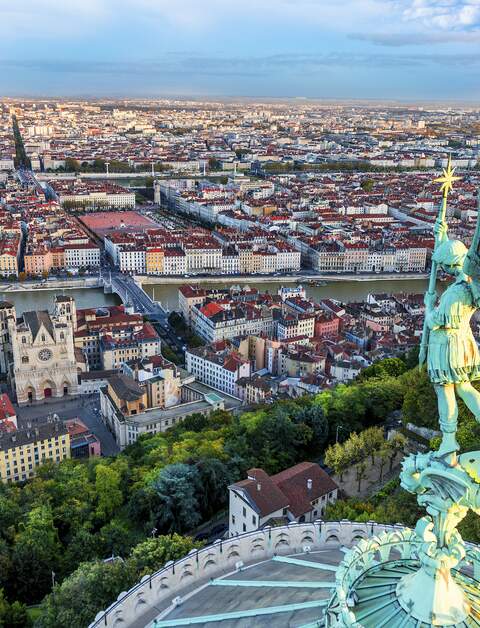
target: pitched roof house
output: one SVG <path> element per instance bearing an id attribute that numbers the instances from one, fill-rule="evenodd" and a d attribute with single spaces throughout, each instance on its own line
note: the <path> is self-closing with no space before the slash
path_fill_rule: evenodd
<path id="1" fill-rule="evenodd" d="M 316 463 L 303 462 L 270 477 L 263 469 L 255 468 L 249 470 L 247 479 L 235 483 L 229 486 L 229 535 L 232 536 L 282 522 L 310 522 L 323 516 L 327 504 L 336 502 L 338 487 L 329 475 Z"/>

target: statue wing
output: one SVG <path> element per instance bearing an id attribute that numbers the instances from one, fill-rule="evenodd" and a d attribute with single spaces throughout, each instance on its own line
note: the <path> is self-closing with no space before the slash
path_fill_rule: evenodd
<path id="1" fill-rule="evenodd" d="M 480 190 L 477 190 L 477 222 L 475 231 L 472 242 L 464 262 L 464 270 L 466 274 L 471 276 L 474 281 L 478 284 L 480 283 Z"/>
<path id="2" fill-rule="evenodd" d="M 443 471 L 439 469 L 431 468 L 427 468 L 422 474 L 423 477 L 428 478 L 429 491 L 440 497 L 443 501 L 449 499 L 455 502 L 459 502 L 465 495 L 469 487 L 468 483 L 463 478 L 457 477 L 447 470 Z"/>

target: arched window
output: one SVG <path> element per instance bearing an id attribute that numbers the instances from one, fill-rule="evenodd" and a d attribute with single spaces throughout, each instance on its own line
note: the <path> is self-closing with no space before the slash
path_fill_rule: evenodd
<path id="1" fill-rule="evenodd" d="M 22 363 L 25 364 L 29 362 L 29 360 L 28 356 L 22 356 Z"/>

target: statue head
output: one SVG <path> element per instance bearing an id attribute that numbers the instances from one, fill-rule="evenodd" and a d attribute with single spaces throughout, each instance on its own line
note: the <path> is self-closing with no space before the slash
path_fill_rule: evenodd
<path id="1" fill-rule="evenodd" d="M 455 274 L 463 269 L 464 261 L 468 251 L 464 244 L 458 240 L 449 240 L 440 244 L 432 256 L 432 260 L 436 262 L 444 271 L 450 274 Z"/>

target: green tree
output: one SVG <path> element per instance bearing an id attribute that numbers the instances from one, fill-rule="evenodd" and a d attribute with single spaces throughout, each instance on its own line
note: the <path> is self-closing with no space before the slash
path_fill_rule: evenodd
<path id="1" fill-rule="evenodd" d="M 173 464 L 162 469 L 153 483 L 153 488 L 157 496 L 158 504 L 158 509 L 155 514 L 158 529 L 162 532 L 181 532 L 191 530 L 200 520 L 198 496 L 199 486 L 199 474 L 197 469 L 185 464 Z"/>
<path id="2" fill-rule="evenodd" d="M 65 160 L 65 171 L 68 172 L 79 172 L 81 168 L 79 161 L 73 158 L 69 157 L 68 156 Z"/>
<path id="3" fill-rule="evenodd" d="M 204 458 L 196 463 L 195 465 L 199 475 L 199 485 L 201 488 L 201 495 L 200 502 L 203 518 L 207 519 L 213 516 L 219 510 L 226 505 L 228 496 L 228 486 L 232 479 L 227 466 L 220 460 L 213 458 Z"/>
<path id="4" fill-rule="evenodd" d="M 108 519 L 123 502 L 123 497 L 120 485 L 120 474 L 111 466 L 100 464 L 95 467 L 96 478 L 95 483 L 98 504 L 97 509 L 98 516 L 105 520 Z"/>
<path id="5" fill-rule="evenodd" d="M 351 463 L 344 445 L 340 443 L 335 443 L 328 448 L 325 453 L 325 464 L 334 470 L 335 474 L 339 476 L 341 481 L 343 481 L 343 475 Z"/>
<path id="6" fill-rule="evenodd" d="M 288 415 L 288 411 L 280 404 L 271 410 L 267 411 L 262 410 L 255 412 L 246 413 L 240 417 L 241 426 L 245 429 L 248 448 L 255 460 L 257 465 L 263 468 L 270 473 L 279 471 L 293 464 L 297 459 L 299 452 L 303 452 L 305 448 L 311 442 L 313 434 L 311 429 L 304 423 L 296 423 Z"/>
<path id="7" fill-rule="evenodd" d="M 376 362 L 361 371 L 356 380 L 360 382 L 373 378 L 384 378 L 388 376 L 394 377 L 398 377 L 404 373 L 407 369 L 406 363 L 401 358 L 387 358 Z"/>
<path id="8" fill-rule="evenodd" d="M 92 622 L 98 612 L 111 604 L 121 591 L 127 590 L 137 581 L 137 574 L 132 565 L 128 562 L 118 559 L 110 562 L 97 561 L 90 563 L 83 563 L 67 578 L 60 585 L 56 585 L 53 592 L 45 598 L 41 606 L 41 614 L 34 624 L 38 628 L 84 628 Z"/>
<path id="9" fill-rule="evenodd" d="M 221 168 L 221 163 L 218 159 L 211 157 L 213 158 L 209 158 L 208 163 L 208 169 L 212 171 L 220 170 Z"/>
<path id="10" fill-rule="evenodd" d="M 17 601 L 16 601 L 11 604 L 5 598 L 3 590 L 0 588 L 0 628 L 28 628 L 31 624 L 27 613 L 26 606 Z"/>
<path id="11" fill-rule="evenodd" d="M 99 542 L 101 550 L 101 554 L 105 557 L 112 556 L 126 556 L 137 539 L 137 537 L 127 523 L 117 518 L 114 518 L 101 528 L 99 532 Z"/>
<path id="12" fill-rule="evenodd" d="M 384 469 L 387 462 L 390 458 L 390 450 L 386 442 L 378 451 L 378 460 L 377 464 L 379 472 L 379 481 L 381 482 L 383 478 Z"/>
<path id="13" fill-rule="evenodd" d="M 317 452 L 323 450 L 328 438 L 329 430 L 328 422 L 322 407 L 320 404 L 312 404 L 301 410 L 295 418 L 295 422 L 305 424 L 312 430 L 311 447 L 312 451 Z"/>
<path id="14" fill-rule="evenodd" d="M 420 427 L 427 427 L 433 429 L 438 429 L 438 413 L 436 396 L 432 385 L 429 379 L 426 369 L 421 369 L 415 368 L 403 375 L 402 379 L 405 391 L 402 409 L 404 424 L 411 422 Z"/>
<path id="15" fill-rule="evenodd" d="M 395 461 L 399 454 L 405 452 L 406 442 L 406 437 L 399 433 L 395 433 L 388 442 L 388 448 L 390 452 L 389 463 L 389 469 L 391 473 L 393 465 Z"/>
<path id="16" fill-rule="evenodd" d="M 162 568 L 166 562 L 180 559 L 193 549 L 201 547 L 202 543 L 195 543 L 192 538 L 179 535 L 175 533 L 171 535 L 163 535 L 145 540 L 134 547 L 131 553 L 130 559 L 133 563 L 139 578 L 146 574 L 152 574 Z"/>
<path id="17" fill-rule="evenodd" d="M 98 534 L 92 532 L 86 527 L 80 527 L 76 533 L 72 537 L 68 545 L 65 555 L 65 564 L 68 566 L 75 566 L 83 562 L 97 558 L 101 552 L 101 542 Z M 106 556 L 109 554 L 104 552 L 103 555 Z"/>
<path id="18" fill-rule="evenodd" d="M 367 477 L 367 464 L 365 460 L 361 460 L 363 461 L 358 462 L 355 467 L 355 478 L 357 482 L 357 489 L 360 494 L 361 488 L 361 484 L 363 480 Z"/>
<path id="19" fill-rule="evenodd" d="M 385 443 L 384 432 L 383 428 L 379 427 L 373 427 L 363 431 L 360 435 L 362 441 L 361 450 L 363 455 L 371 457 L 371 461 L 372 467 L 375 463 L 375 454 L 377 454 Z"/>
<path id="20" fill-rule="evenodd" d="M 369 193 L 373 191 L 374 185 L 374 180 L 370 179 L 364 179 L 361 183 L 361 187 L 364 191 Z"/>
<path id="21" fill-rule="evenodd" d="M 27 603 L 35 603 L 40 601 L 50 588 L 52 575 L 52 571 L 58 571 L 61 553 L 61 548 L 50 507 L 46 505 L 33 507 L 26 517 L 26 522 L 20 524 L 20 531 L 17 536 L 13 552 L 13 568 L 15 572 L 15 593 L 20 600 Z"/>

